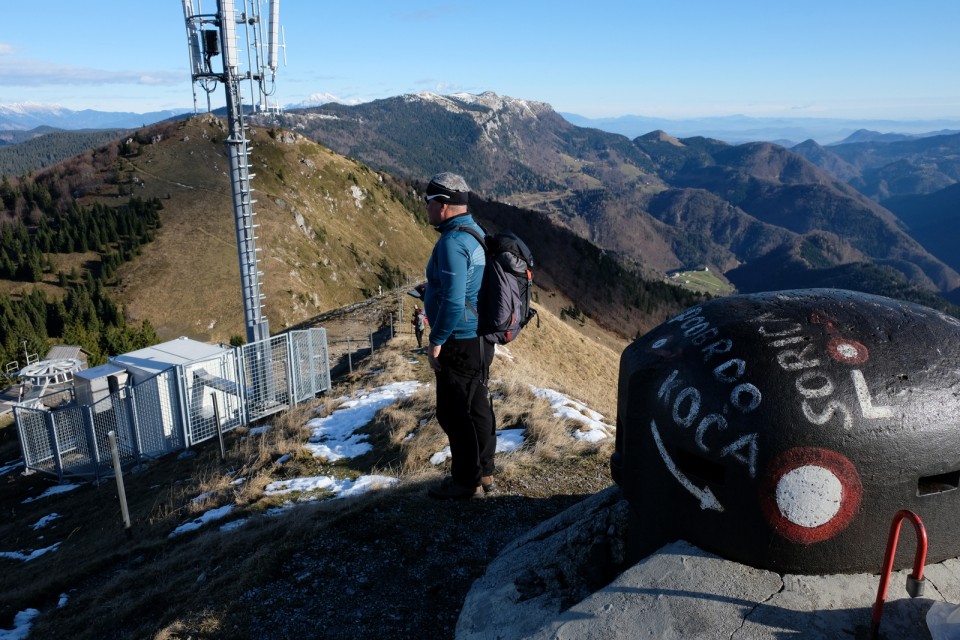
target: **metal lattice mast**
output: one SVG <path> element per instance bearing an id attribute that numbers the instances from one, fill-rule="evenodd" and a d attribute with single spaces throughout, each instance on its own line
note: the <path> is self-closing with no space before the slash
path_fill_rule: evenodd
<path id="1" fill-rule="evenodd" d="M 210 103 L 209 96 L 219 81 L 225 86 L 228 129 L 226 144 L 229 164 L 247 342 L 254 342 L 270 338 L 269 324 L 263 312 L 262 275 L 256 243 L 257 237 L 252 193 L 250 165 L 240 86 L 243 80 L 256 80 L 260 95 L 257 107 L 266 110 L 268 106 L 267 98 L 273 91 L 273 81 L 276 68 L 278 0 L 271 0 L 270 7 L 269 52 L 267 56 L 262 55 L 263 39 L 255 34 L 262 33 L 258 0 L 243 1 L 244 10 L 238 17 L 234 0 L 217 0 L 217 14 L 203 14 L 200 0 L 182 0 L 187 30 L 196 109 L 196 86 L 201 86 L 207 94 L 208 110 Z M 256 61 L 258 70 L 241 74 L 239 70 L 236 28 L 239 23 L 245 25 L 248 36 L 248 60 Z M 212 59 L 221 53 L 222 48 L 223 71 L 215 72 L 212 67 Z M 254 56 L 249 55 L 251 45 L 254 49 Z M 218 27 L 204 29 L 204 25 Z"/>
<path id="2" fill-rule="evenodd" d="M 263 298 L 261 290 L 261 280 L 262 272 L 259 267 L 256 230 L 259 226 L 254 223 L 254 216 L 250 169 L 247 138 L 243 118 L 240 85 L 242 78 L 237 72 L 236 61 L 235 23 L 232 0 L 220 0 L 220 26 L 221 38 L 224 43 L 224 54 L 226 101 L 229 133 L 226 142 L 229 162 L 242 293 L 248 342 L 254 342 L 269 338 L 269 323 L 263 313 Z"/>

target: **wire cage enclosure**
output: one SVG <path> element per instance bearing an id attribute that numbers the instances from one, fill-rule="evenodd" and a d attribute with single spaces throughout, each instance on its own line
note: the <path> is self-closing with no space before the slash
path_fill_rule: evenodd
<path id="1" fill-rule="evenodd" d="M 41 398 L 30 406 L 15 406 L 14 412 L 26 469 L 65 479 L 98 479 L 114 476 L 108 436 L 111 431 L 116 434 L 121 466 L 125 471 L 143 462 L 185 449 L 226 432 L 284 410 L 330 389 L 329 358 L 325 329 L 315 328 L 291 332 L 236 348 L 213 346 L 183 338 L 109 359 L 110 363 L 86 371 L 75 379 L 75 388 Z"/>

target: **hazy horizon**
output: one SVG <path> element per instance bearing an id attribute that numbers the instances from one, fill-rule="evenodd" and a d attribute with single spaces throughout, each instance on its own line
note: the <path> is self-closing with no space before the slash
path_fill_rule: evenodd
<path id="1" fill-rule="evenodd" d="M 745 0 L 733 6 L 704 0 L 650 5 L 603 0 L 589 4 L 537 1 L 514 3 L 496 0 L 483 4 L 408 2 L 403 5 L 375 0 L 358 9 L 349 3 L 281 3 L 280 16 L 286 48 L 277 76 L 276 104 L 298 104 L 317 96 L 335 96 L 346 104 L 423 91 L 442 93 L 493 91 L 501 95 L 547 102 L 558 111 L 594 118 L 629 115 L 676 119 L 724 116 L 836 118 L 862 120 L 928 120 L 960 117 L 960 41 L 953 32 L 960 19 L 960 3 L 937 0 L 919 0 L 908 7 L 896 3 L 836 2 L 817 0 L 795 6 Z M 0 38 L 0 103 L 37 102 L 69 108 L 141 113 L 190 107 L 193 102 L 182 2 L 131 3 L 113 0 L 91 3 L 39 0 L 5 7 L 6 31 Z M 214 108 L 223 105 L 223 89 L 211 92 Z"/>

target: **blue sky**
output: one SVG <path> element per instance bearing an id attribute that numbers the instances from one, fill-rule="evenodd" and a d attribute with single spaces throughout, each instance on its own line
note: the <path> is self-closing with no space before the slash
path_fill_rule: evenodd
<path id="1" fill-rule="evenodd" d="M 491 0 L 462 2 L 282 0 L 279 10 L 287 42 L 287 66 L 279 68 L 276 96 L 281 105 L 297 104 L 315 94 L 330 94 L 350 103 L 427 90 L 439 93 L 494 91 L 499 94 L 551 103 L 555 110 L 596 117 L 630 114 L 671 118 L 741 114 L 756 116 L 917 119 L 960 118 L 960 3 L 956 0 L 847 0 L 784 2 L 754 0 L 596 1 Z M 193 106 L 181 0 L 36 0 L 5 4 L 0 39 L 0 105 L 21 102 L 54 103 L 73 109 L 140 112 Z M 215 11 L 214 0 L 203 1 L 204 12 Z M 223 103 L 222 88 L 215 93 L 215 106 Z"/>

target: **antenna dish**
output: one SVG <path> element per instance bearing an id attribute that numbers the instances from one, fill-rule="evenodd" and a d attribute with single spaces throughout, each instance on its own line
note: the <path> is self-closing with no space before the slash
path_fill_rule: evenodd
<path id="1" fill-rule="evenodd" d="M 18 376 L 32 381 L 36 386 L 69 382 L 73 378 L 73 374 L 83 369 L 83 362 L 78 359 L 66 358 L 67 359 L 47 360 L 39 361 L 25 367 L 18 372 Z"/>

